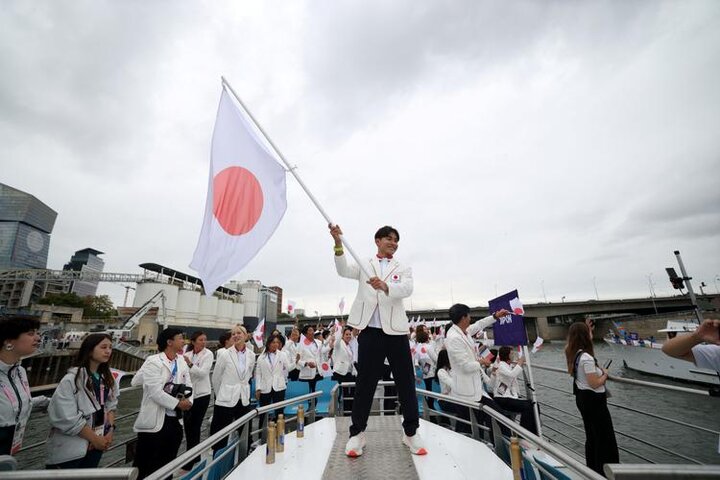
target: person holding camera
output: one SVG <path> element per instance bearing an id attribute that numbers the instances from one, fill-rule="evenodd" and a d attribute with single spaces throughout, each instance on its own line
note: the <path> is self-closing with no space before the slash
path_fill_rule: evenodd
<path id="1" fill-rule="evenodd" d="M 592 338 L 592 329 L 594 325 L 591 319 L 584 322 L 573 323 L 569 328 L 565 353 L 569 373 L 573 376 L 573 392 L 575 396 L 576 404 L 582 418 L 586 435 L 585 450 L 586 465 L 603 476 L 603 464 L 619 463 L 619 454 L 611 416 L 607 407 L 607 391 L 605 385 L 608 378 L 607 368 L 601 369 L 597 364 L 594 354 Z"/>
<path id="2" fill-rule="evenodd" d="M 193 401 L 190 371 L 186 363 L 180 356 L 185 343 L 182 330 L 175 328 L 168 328 L 159 333 L 157 342 L 160 353 L 149 356 L 131 382 L 133 386 L 143 386 L 143 393 L 141 407 L 134 425 L 134 430 L 137 434 L 136 454 L 133 466 L 139 469 L 138 479 L 144 478 L 176 457 L 182 441 L 183 431 L 180 421 L 183 412 L 190 410 Z"/>
<path id="3" fill-rule="evenodd" d="M 224 428 L 250 411 L 250 382 L 252 378 L 255 364 L 255 353 L 247 345 L 248 334 L 245 328 L 240 325 L 233 329 L 235 341 L 234 345 L 222 351 L 218 351 L 216 364 L 211 377 L 212 386 L 215 393 L 215 404 L 210 429 L 211 436 Z M 212 447 L 214 452 L 226 446 L 227 442 L 227 436 Z"/>

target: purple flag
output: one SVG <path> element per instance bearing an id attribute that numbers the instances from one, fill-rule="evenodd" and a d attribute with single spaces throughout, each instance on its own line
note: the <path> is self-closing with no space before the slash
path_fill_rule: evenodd
<path id="1" fill-rule="evenodd" d="M 507 346 L 528 345 L 527 333 L 525 329 L 523 315 L 511 314 L 497 320 L 493 327 L 494 331 L 494 343 L 498 346 Z M 521 304 L 519 300 L 517 289 L 489 301 L 489 309 L 491 313 L 504 309 L 511 311 L 515 310 L 511 306 Z"/>

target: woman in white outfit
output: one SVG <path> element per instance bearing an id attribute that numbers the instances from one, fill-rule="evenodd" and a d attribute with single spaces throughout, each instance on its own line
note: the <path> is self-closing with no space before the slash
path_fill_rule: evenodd
<path id="1" fill-rule="evenodd" d="M 33 317 L 13 315 L 11 316 L 0 316 L 0 391 L 0 447 L 0 455 L 15 455 L 21 447 L 25 430 L 33 405 L 26 371 L 20 362 L 22 358 L 35 352 L 40 341 L 40 337 L 37 332 L 40 325 L 39 320 Z"/>
<path id="2" fill-rule="evenodd" d="M 292 381 L 298 380 L 299 376 L 299 371 L 297 362 L 299 358 L 298 350 L 299 348 L 298 344 L 300 337 L 300 333 L 297 327 L 293 327 L 289 335 L 283 350 L 287 354 L 289 359 L 291 362 L 291 367 L 288 373 L 288 379 Z"/>
<path id="3" fill-rule="evenodd" d="M 355 382 L 357 373 L 353 361 L 353 351 L 351 346 L 351 342 L 353 337 L 353 331 L 352 327 L 344 326 L 342 335 L 336 340 L 333 351 L 333 379 L 340 383 L 347 382 Z M 354 387 L 342 387 L 341 393 L 343 404 L 343 409 L 346 413 L 352 411 L 352 398 L 354 394 Z"/>
<path id="4" fill-rule="evenodd" d="M 300 368 L 299 380 L 308 383 L 310 393 L 315 391 L 317 381 L 322 378 L 317 371 L 320 364 L 321 347 L 314 339 L 314 328 L 310 325 L 304 325 L 301 330 L 301 338 L 298 349 L 300 354 L 300 357 L 297 363 Z"/>
<path id="5" fill-rule="evenodd" d="M 416 331 L 416 339 L 415 352 L 418 364 L 422 372 L 422 376 L 426 390 L 432 391 L 432 387 L 436 374 L 436 366 L 438 355 L 435 348 L 435 344 L 430 338 L 429 330 L 424 325 L 420 325 Z M 434 399 L 428 398 L 427 400 L 431 408 L 434 408 Z"/>
<path id="6" fill-rule="evenodd" d="M 263 406 L 283 401 L 285 397 L 287 385 L 286 381 L 287 373 L 292 365 L 287 353 L 281 349 L 282 345 L 282 336 L 279 334 L 272 335 L 266 340 L 264 352 L 257 357 L 255 373 L 255 379 L 256 397 L 259 401 L 260 406 Z M 283 408 L 279 408 L 274 413 L 275 418 L 283 412 Z"/>
<path id="7" fill-rule="evenodd" d="M 184 426 L 187 448 L 189 450 L 199 444 L 202 423 L 209 405 L 211 393 L 210 374 L 214 360 L 213 352 L 206 348 L 207 336 L 203 331 L 195 331 L 190 338 L 190 347 L 183 357 L 189 369 L 194 390 L 193 395 L 194 399 L 192 408 L 184 413 Z M 198 456 L 184 466 L 183 470 L 191 470 L 194 464 L 200 460 Z"/>
<path id="8" fill-rule="evenodd" d="M 75 364 L 61 380 L 50 401 L 48 412 L 51 428 L 47 444 L 47 468 L 52 469 L 85 468 L 97 468 L 103 453 L 113 441 L 114 420 L 118 402 L 118 387 L 110 371 L 109 362 L 112 351 L 112 336 L 105 334 L 97 333 L 88 335 L 83 341 L 78 352 Z"/>
<path id="9" fill-rule="evenodd" d="M 519 392 L 518 377 L 523 371 L 522 367 L 525 362 L 525 358 L 520 358 L 514 366 L 511 362 L 511 357 L 512 347 L 504 346 L 499 349 L 499 360 L 495 374 L 494 401 L 506 411 L 521 414 L 521 418 L 520 425 L 530 431 L 537 434 L 537 430 L 533 405 L 531 401 L 519 398 Z"/>
<path id="10" fill-rule="evenodd" d="M 247 343 L 248 334 L 244 327 L 235 327 L 235 344 L 231 347 L 218 353 L 215 368 L 212 374 L 211 382 L 215 395 L 215 405 L 209 434 L 212 435 L 246 414 L 251 410 L 250 401 L 250 382 L 252 378 L 255 364 L 255 354 Z M 214 451 L 224 447 L 227 443 L 227 437 L 213 446 Z"/>

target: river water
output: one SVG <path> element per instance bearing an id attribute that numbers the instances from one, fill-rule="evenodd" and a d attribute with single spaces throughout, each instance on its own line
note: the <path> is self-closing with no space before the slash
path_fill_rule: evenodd
<path id="1" fill-rule="evenodd" d="M 616 431 L 622 463 L 645 463 L 646 459 L 656 463 L 690 463 L 690 461 L 643 444 L 642 440 L 701 462 L 720 465 L 719 434 L 699 431 L 611 406 L 610 410 Z M 675 419 L 720 433 L 720 399 L 678 392 L 670 392 L 624 384 L 609 383 L 612 398 L 608 401 L 664 417 Z M 584 452 L 584 434 L 571 391 L 571 379 L 568 375 L 537 369 L 533 370 L 539 402 L 549 405 L 541 407 L 544 435 L 576 452 Z M 613 351 L 603 343 L 595 343 L 596 356 L 601 364 L 612 357 L 611 374 L 643 380 L 688 387 L 689 385 L 629 371 L 622 366 L 622 359 L 616 357 Z M 562 343 L 545 344 L 543 349 L 531 357 L 533 363 L 565 369 Z M 46 413 L 37 413 L 31 418 L 23 445 L 27 446 L 45 440 L 49 427 Z M 44 468 L 46 454 L 44 445 L 21 453 L 17 457 L 22 469 Z M 126 391 L 121 395 L 118 417 L 138 410 L 141 397 L 141 390 Z M 121 442 L 133 437 L 132 426 L 134 416 L 117 422 L 118 430 L 114 442 Z M 125 447 L 104 453 L 102 466 L 124 458 Z M 121 386 L 125 387 L 128 380 L 124 378 Z"/>

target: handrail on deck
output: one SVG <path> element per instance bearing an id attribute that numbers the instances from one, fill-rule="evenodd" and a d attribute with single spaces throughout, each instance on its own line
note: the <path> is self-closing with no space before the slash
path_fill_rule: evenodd
<path id="1" fill-rule="evenodd" d="M 281 407 L 289 406 L 310 401 L 310 408 L 308 411 L 311 419 L 314 418 L 316 399 L 322 395 L 322 390 L 311 393 L 280 402 L 255 409 L 245 415 L 221 430 L 217 432 L 173 460 L 147 477 L 146 480 L 161 480 L 172 474 L 179 469 L 189 461 L 207 451 L 224 438 L 228 437 L 235 431 L 244 427 L 261 414 L 269 412 Z M 204 472 L 210 469 L 212 465 L 222 459 L 218 458 L 210 462 L 202 471 L 197 474 L 198 477 L 202 476 Z M 227 454 L 232 450 L 228 450 Z"/>
<path id="2" fill-rule="evenodd" d="M 653 388 L 670 391 L 675 391 L 685 393 L 689 393 L 698 395 L 709 396 L 710 394 L 708 390 L 702 390 L 694 388 L 683 387 L 633 379 L 626 378 L 613 375 L 609 375 L 608 379 L 613 382 L 622 383 L 633 385 Z M 542 365 L 533 363 L 533 368 L 565 374 L 569 376 L 567 370 L 560 368 Z"/>
<path id="3" fill-rule="evenodd" d="M 720 465 L 687 465 L 665 464 L 644 465 L 630 464 L 608 464 L 604 466 L 604 470 L 609 480 L 620 480 L 643 479 L 649 478 L 658 479 L 705 479 L 720 478 Z"/>
<path id="4" fill-rule="evenodd" d="M 114 468 L 112 469 L 77 469 L 55 470 L 28 470 L 8 471 L 2 472 L 2 476 L 3 480 L 42 480 L 46 479 L 69 480 L 134 480 L 138 477 L 138 472 L 136 468 Z"/>

